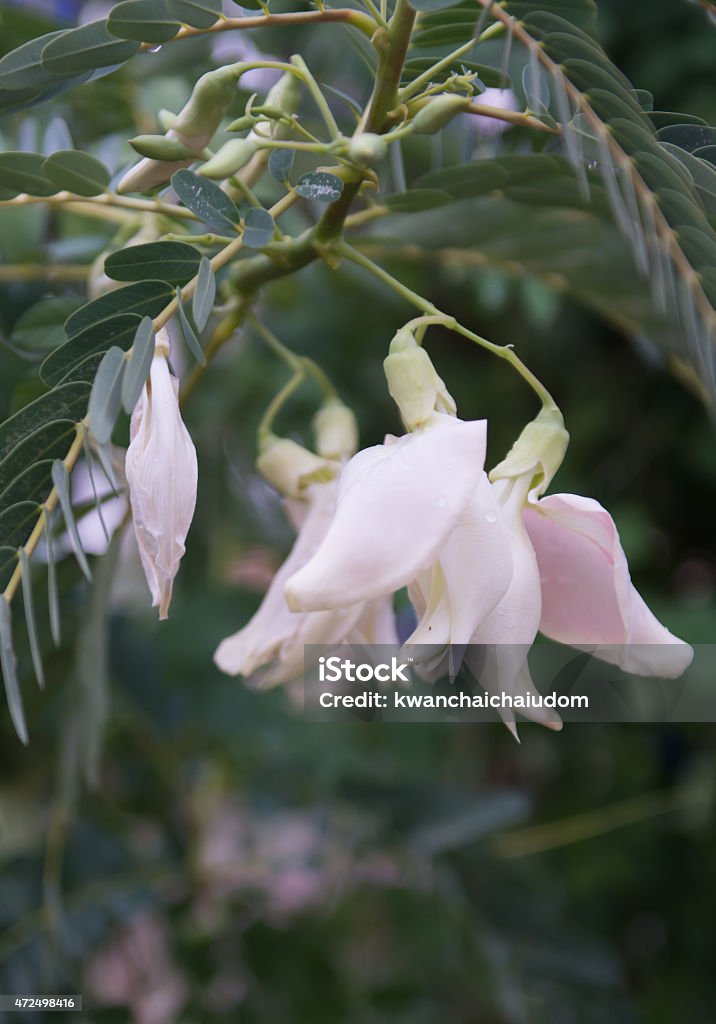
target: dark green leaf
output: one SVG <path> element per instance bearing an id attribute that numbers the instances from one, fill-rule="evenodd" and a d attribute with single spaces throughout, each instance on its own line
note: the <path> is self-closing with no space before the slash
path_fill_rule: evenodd
<path id="1" fill-rule="evenodd" d="M 658 131 L 657 136 L 660 141 L 670 143 L 692 153 L 706 146 L 716 145 L 716 128 L 697 124 L 672 124 Z"/>
<path id="2" fill-rule="evenodd" d="M 25 311 L 18 319 L 13 328 L 10 339 L 13 345 L 19 350 L 35 354 L 38 358 L 65 342 L 65 332 L 63 324 L 76 311 L 81 300 L 75 297 L 65 296 L 52 296 L 43 300 Z"/>
<path id="3" fill-rule="evenodd" d="M 209 28 L 218 20 L 222 12 L 221 0 L 168 0 L 168 11 L 181 22 L 196 28 Z"/>
<path id="4" fill-rule="evenodd" d="M 203 257 L 201 261 L 192 302 L 192 312 L 194 321 L 200 331 L 204 328 L 212 311 L 216 293 L 216 280 L 208 257 Z"/>
<path id="5" fill-rule="evenodd" d="M 123 63 L 139 51 L 140 42 L 120 40 L 109 32 L 105 20 L 99 20 L 67 31 L 48 43 L 41 52 L 42 67 L 48 72 L 59 77 L 73 77 L 85 71 Z"/>
<path id="6" fill-rule="evenodd" d="M 174 174 L 171 180 L 172 187 L 183 204 L 212 229 L 223 235 L 235 234 L 240 217 L 236 206 L 227 194 L 215 183 L 199 176 L 187 169 L 181 169 Z"/>
<path id="7" fill-rule="evenodd" d="M 174 37 L 182 26 L 170 13 L 166 0 L 123 0 L 112 8 L 108 16 L 107 27 L 110 33 L 120 38 L 151 43 L 162 43 Z"/>
<path id="8" fill-rule="evenodd" d="M 42 164 L 42 171 L 49 180 L 60 188 L 81 196 L 96 196 L 106 191 L 110 178 L 110 173 L 100 161 L 88 154 L 74 150 L 65 150 L 53 154 Z"/>
<path id="9" fill-rule="evenodd" d="M 90 430 L 100 445 L 109 442 L 121 407 L 122 381 L 126 364 L 124 352 L 119 347 L 112 347 L 104 355 L 95 378 L 89 400 L 88 411 Z"/>
<path id="10" fill-rule="evenodd" d="M 200 342 L 188 318 L 183 306 L 180 288 L 177 291 L 176 297 L 177 299 L 178 315 L 183 337 L 192 354 L 201 366 L 206 365 L 206 357 Z"/>
<path id="11" fill-rule="evenodd" d="M 51 461 L 44 460 L 35 463 L 22 470 L 0 493 L 0 508 L 8 507 L 21 501 L 43 500 L 51 486 Z"/>
<path id="12" fill-rule="evenodd" d="M 20 476 L 33 464 L 65 456 L 75 436 L 76 421 L 58 420 L 45 423 L 26 436 L 4 456 L 0 464 L 0 493 L 14 488 Z M 44 495 L 32 492 L 22 494 L 22 500 L 42 500 Z M 10 503 L 3 501 L 3 508 Z"/>
<path id="13" fill-rule="evenodd" d="M 446 192 L 438 189 L 424 188 L 416 188 L 403 193 L 396 193 L 383 198 L 383 204 L 396 213 L 412 213 L 444 205 L 452 201 L 450 195 Z"/>
<path id="14" fill-rule="evenodd" d="M 40 367 L 40 374 L 45 383 L 50 387 L 67 380 L 93 380 L 96 368 L 105 352 L 114 345 L 125 351 L 132 343 L 140 318 L 135 314 L 122 314 L 110 319 L 90 326 L 50 354 Z"/>
<path id="15" fill-rule="evenodd" d="M 85 415 L 90 388 L 87 384 L 76 382 L 62 385 L 25 406 L 0 425 L 0 459 L 2 459 L 26 437 L 34 431 L 52 421 L 65 419 L 74 423 L 80 422 Z"/>
<path id="16" fill-rule="evenodd" d="M 301 176 L 295 188 L 296 192 L 304 198 L 327 203 L 334 202 L 341 196 L 344 186 L 343 181 L 335 175 L 327 172 L 310 172 Z"/>
<path id="17" fill-rule="evenodd" d="M 45 158 L 39 154 L 17 151 L 8 151 L 0 154 L 0 185 L 9 190 L 16 195 L 24 192 L 36 196 L 50 196 L 59 191 L 59 187 L 48 180 L 44 173 L 43 167 Z"/>
<path id="18" fill-rule="evenodd" d="M 0 90 L 25 90 L 42 89 L 56 81 L 43 67 L 40 59 L 42 51 L 47 44 L 65 33 L 63 29 L 34 38 L 5 54 L 0 61 Z"/>
<path id="19" fill-rule="evenodd" d="M 449 167 L 444 170 L 430 173 L 419 178 L 415 184 L 419 189 L 442 190 L 454 198 L 466 198 L 480 195 L 498 188 L 507 181 L 508 175 L 500 165 L 494 162 L 481 161 L 472 164 Z"/>
<path id="20" fill-rule="evenodd" d="M 0 594 L 0 659 L 9 711 L 17 734 L 23 744 L 27 745 L 28 737 L 16 668 L 16 662 L 12 639 L 12 630 L 10 608 L 5 596 Z"/>
<path id="21" fill-rule="evenodd" d="M 122 403 L 126 412 L 131 413 L 139 398 L 150 370 L 155 347 L 153 323 L 149 316 L 145 316 L 137 329 L 132 345 L 129 361 L 125 371 L 122 383 Z"/>
<path id="22" fill-rule="evenodd" d="M 131 246 L 110 255 L 105 261 L 105 272 L 111 278 L 122 281 L 143 281 L 149 278 L 160 279 L 175 285 L 183 285 L 196 275 L 201 257 L 199 252 L 192 246 L 182 242 L 163 241 Z"/>
<path id="23" fill-rule="evenodd" d="M 674 112 L 649 110 L 647 115 L 655 129 L 658 130 L 669 126 L 687 124 L 695 124 L 704 126 L 708 123 L 698 116 Z"/>
<path id="24" fill-rule="evenodd" d="M 272 240 L 275 226 L 271 215 L 266 209 L 252 208 L 247 213 L 244 222 L 243 242 L 246 247 L 259 249 L 264 247 Z"/>
<path id="25" fill-rule="evenodd" d="M 174 288 L 165 281 L 153 280 L 145 280 L 120 288 L 114 289 L 83 305 L 69 316 L 64 326 L 68 338 L 72 338 L 93 324 L 108 320 L 120 314 L 134 313 L 143 316 L 156 317 L 174 297 Z"/>

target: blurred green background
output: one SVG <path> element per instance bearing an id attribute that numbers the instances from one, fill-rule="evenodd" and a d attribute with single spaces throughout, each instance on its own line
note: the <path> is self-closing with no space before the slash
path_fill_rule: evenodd
<path id="1" fill-rule="evenodd" d="M 94 600 L 72 564 L 62 564 L 64 646 L 46 647 L 47 691 L 37 692 L 26 653 L 21 661 L 31 744 L 22 749 L 4 712 L 0 717 L 0 992 L 83 992 L 87 1021 L 337 1024 L 622 1024 L 711 1024 L 716 1019 L 712 934 L 716 900 L 713 794 L 716 736 L 712 725 L 570 725 L 558 736 L 525 723 L 519 746 L 501 726 L 307 724 L 285 691 L 258 694 L 217 672 L 210 659 L 218 641 L 246 621 L 292 540 L 277 499 L 251 470 L 256 426 L 268 399 L 285 379 L 286 370 L 256 339 L 245 334 L 227 348 L 185 410 L 200 456 L 200 497 L 168 623 L 156 623 L 134 567 L 122 565 L 108 632 L 110 713 L 95 787 L 82 782 L 84 724 L 103 694 L 84 662 L 81 627 Z M 496 342 L 511 344 L 558 398 L 573 439 L 555 488 L 595 496 L 614 513 L 638 588 L 670 629 L 692 642 L 713 642 L 716 613 L 713 509 L 716 480 L 713 425 L 697 398 L 666 372 L 650 350 L 536 281 L 495 271 L 392 263 L 391 268 L 442 308 Z M 402 302 L 358 271 L 313 267 L 268 289 L 259 311 L 284 342 L 320 361 L 360 417 L 362 443 L 372 445 L 400 426 L 383 384 L 381 362 L 392 333 L 410 314 Z M 699 8 L 670 0 L 624 4 L 600 1 L 599 38 L 634 84 L 654 92 L 656 108 L 686 110 L 716 122 L 713 63 L 716 34 Z M 177 107 L 207 55 L 205 45 L 184 45 L 157 55 L 156 78 L 133 66 L 58 105 L 81 146 L 114 132 L 102 145 L 108 153 L 158 106 Z M 458 338 L 435 331 L 427 344 L 464 417 L 489 417 L 491 462 L 500 457 L 535 410 L 530 395 L 508 369 Z M 57 262 L 84 263 L 102 250 L 102 237 L 36 210 L 0 214 L 0 248 L 4 264 L 29 264 L 44 252 Z M 354 95 L 366 89 L 360 65 L 324 30 L 300 35 L 301 53 L 321 65 L 323 82 L 355 78 Z M 3 48 L 75 17 L 76 4 L 43 11 L 4 7 Z M 72 294 L 73 286 L 0 280 L 0 324 L 5 333 L 42 294 Z M 35 392 L 35 369 L 0 348 L 0 407 L 4 416 Z M 307 385 L 280 423 L 298 438 L 319 397 Z M 256 38 L 268 52 L 287 53 L 299 43 L 275 31 Z M 33 131 L 18 117 L 0 132 Z"/>

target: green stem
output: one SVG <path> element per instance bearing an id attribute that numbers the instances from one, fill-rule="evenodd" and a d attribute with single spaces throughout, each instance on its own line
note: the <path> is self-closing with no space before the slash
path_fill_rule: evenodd
<path id="1" fill-rule="evenodd" d="M 342 240 L 334 244 L 334 251 L 362 267 L 382 281 L 403 298 L 423 311 L 435 322 L 440 322 L 450 329 L 472 341 L 488 351 L 510 363 L 535 392 L 546 409 L 558 410 L 556 403 L 549 392 L 517 355 L 511 346 L 500 346 L 471 331 L 448 315 L 444 314 L 431 303 L 405 285 L 367 257 Z"/>
<path id="2" fill-rule="evenodd" d="M 478 37 L 473 38 L 442 58 L 415 79 L 399 93 L 399 101 L 404 102 L 423 87 L 428 85 L 434 80 L 435 76 L 443 70 L 448 68 L 458 59 L 466 54 L 480 43 L 501 34 L 505 31 L 504 25 L 498 22 L 490 26 Z"/>

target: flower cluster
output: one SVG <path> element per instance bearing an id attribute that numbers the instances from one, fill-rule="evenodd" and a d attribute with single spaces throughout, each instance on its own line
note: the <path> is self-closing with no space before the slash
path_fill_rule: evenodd
<path id="1" fill-rule="evenodd" d="M 353 455 L 344 444 L 340 451 L 311 453 L 280 440 L 261 458 L 259 468 L 283 493 L 298 536 L 292 552 L 276 576 L 258 612 L 246 626 L 219 646 L 215 661 L 226 673 L 258 677 L 266 685 L 289 681 L 301 675 L 303 644 L 333 644 L 359 636 L 368 643 L 394 642 L 393 594 L 406 586 L 418 620 L 406 646 L 428 645 L 446 653 L 440 667 L 453 671 L 456 653 L 463 649 L 468 660 L 481 650 L 480 680 L 508 692 L 526 693 L 533 690 L 525 655 L 539 631 L 552 639 L 589 651 L 633 674 L 678 677 L 692 660 L 692 650 L 656 620 L 633 585 L 614 520 L 596 500 L 572 494 L 544 495 L 564 456 L 569 439 L 558 409 L 548 406 L 526 427 L 505 459 L 487 475 L 485 468 L 487 422 L 460 420 L 453 401 L 428 356 L 408 329 L 397 334 L 384 365 L 389 389 L 400 410 L 407 433 Z M 544 724 L 560 725 L 551 712 Z"/>
<path id="2" fill-rule="evenodd" d="M 394 337 L 384 367 L 390 393 L 398 406 L 407 432 L 357 453 L 357 426 L 351 411 L 336 398 L 327 399 L 314 420 L 315 450 L 264 431 L 257 469 L 283 496 L 286 511 L 298 538 L 251 621 L 219 644 L 214 660 L 225 673 L 244 676 L 265 687 L 291 682 L 304 672 L 304 645 L 397 644 L 393 595 L 406 587 L 417 621 L 404 643 L 423 675 L 455 674 L 463 661 L 487 688 L 510 694 L 535 694 L 526 656 L 538 633 L 593 654 L 632 673 L 676 678 L 689 666 L 693 650 L 658 622 L 633 585 L 614 520 L 596 500 L 570 494 L 545 494 L 566 453 L 568 438 L 559 409 L 547 402 L 536 419 L 525 428 L 504 460 L 486 473 L 487 421 L 459 419 L 454 400 L 411 330 L 403 329 Z M 153 601 L 165 619 L 196 500 L 197 464 L 195 449 L 178 410 L 177 385 L 168 368 L 168 337 L 159 334 L 149 379 L 133 415 L 126 468 L 136 538 Z M 554 712 L 538 706 L 528 712 L 546 725 L 560 727 Z"/>

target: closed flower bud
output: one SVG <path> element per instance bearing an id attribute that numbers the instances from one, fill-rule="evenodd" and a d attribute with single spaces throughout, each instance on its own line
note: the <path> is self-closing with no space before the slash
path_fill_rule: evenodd
<path id="1" fill-rule="evenodd" d="M 162 135 L 148 134 L 150 135 L 140 135 L 128 141 L 135 151 L 144 157 L 160 161 L 195 160 L 195 153 L 178 138 Z"/>
<path id="2" fill-rule="evenodd" d="M 174 580 L 185 549 L 185 541 L 195 510 L 198 473 L 195 447 L 181 417 L 178 401 L 178 381 L 170 373 L 167 359 L 169 348 L 166 331 L 157 335 L 157 346 L 148 380 L 131 418 L 131 440 L 126 456 L 125 468 L 135 533 L 142 563 L 152 597 L 153 606 L 158 606 L 160 619 L 167 618 Z"/>
<path id="3" fill-rule="evenodd" d="M 169 181 L 174 172 L 187 166 L 200 155 L 217 129 L 228 108 L 236 89 L 236 83 L 243 67 L 234 65 L 206 73 L 196 83 L 189 100 L 167 131 L 165 139 L 182 144 L 190 156 L 175 158 L 163 155 L 159 159 L 147 156 L 124 174 L 117 187 L 117 193 L 149 191 Z"/>
<path id="4" fill-rule="evenodd" d="M 373 133 L 362 133 L 349 140 L 348 155 L 351 161 L 360 166 L 365 166 L 383 159 L 387 151 L 387 144 L 381 136 Z"/>
<path id="5" fill-rule="evenodd" d="M 451 121 L 457 114 L 464 110 L 469 101 L 466 97 L 455 95 L 441 95 L 432 99 L 420 109 L 411 122 L 414 133 L 419 134 L 435 134 Z"/>
<path id="6" fill-rule="evenodd" d="M 384 363 L 389 392 L 398 406 L 404 423 L 409 430 L 413 430 L 425 424 L 435 412 L 455 413 L 455 403 L 425 350 L 418 346 L 412 331 L 403 327 L 396 335 L 391 343 L 389 354 Z"/>
<path id="7" fill-rule="evenodd" d="M 535 419 L 524 428 L 504 460 L 490 472 L 490 481 L 507 480 L 528 474 L 532 475 L 531 496 L 536 497 L 544 493 L 563 461 L 569 441 L 569 435 L 564 425 L 563 417 L 558 409 L 543 408 Z"/>
<path id="8" fill-rule="evenodd" d="M 217 153 L 201 166 L 198 172 L 201 175 L 211 179 L 222 179 L 234 174 L 248 162 L 257 150 L 257 143 L 250 138 L 243 139 L 231 139 L 221 146 Z"/>
<path id="9" fill-rule="evenodd" d="M 324 458 L 340 460 L 348 459 L 356 452 L 358 443 L 358 424 L 352 411 L 337 398 L 332 398 L 324 403 L 314 418 L 313 423 L 317 452 Z"/>
<path id="10" fill-rule="evenodd" d="M 262 476 L 284 496 L 296 498 L 301 496 L 306 487 L 315 482 L 324 482 L 335 476 L 335 468 L 328 465 L 324 459 L 306 449 L 294 441 L 271 434 L 264 440 L 261 453 L 255 463 Z"/>

